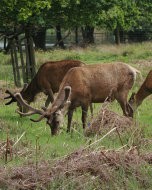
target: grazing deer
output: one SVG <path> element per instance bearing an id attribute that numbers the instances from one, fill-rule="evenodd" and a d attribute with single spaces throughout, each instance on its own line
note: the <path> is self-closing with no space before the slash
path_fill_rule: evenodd
<path id="1" fill-rule="evenodd" d="M 82 67 L 73 68 L 68 71 L 63 80 L 60 86 L 59 92 L 57 96 L 52 105 L 50 105 L 47 109 L 41 110 L 33 108 L 25 102 L 19 93 L 16 94 L 15 97 L 20 104 L 24 107 L 26 107 L 31 111 L 27 113 L 17 112 L 24 116 L 30 116 L 28 115 L 38 114 L 40 115 L 39 119 L 35 120 L 32 119 L 32 121 L 38 122 L 45 118 L 47 119 L 47 123 L 49 124 L 51 128 L 52 134 L 56 134 L 57 129 L 60 124 L 58 119 L 58 115 L 65 114 L 65 111 L 68 110 L 68 123 L 67 132 L 71 131 L 70 130 L 71 123 L 74 109 L 80 105 L 82 109 L 82 118 L 83 128 L 85 128 L 87 115 L 88 107 L 91 103 L 101 103 L 105 101 L 105 100 L 112 101 L 116 99 L 120 105 L 123 111 L 123 114 L 127 116 L 132 116 L 132 109 L 127 102 L 127 96 L 129 91 L 132 87 L 136 76 L 136 72 L 140 72 L 134 68 L 126 64 L 120 63 L 114 63 L 110 64 L 106 64 L 90 65 Z M 54 126 L 51 127 L 53 121 Z"/>
<path id="2" fill-rule="evenodd" d="M 45 103 L 46 108 L 49 104 L 49 103 L 54 101 L 54 93 L 57 93 L 59 89 L 59 87 L 64 77 L 68 70 L 74 67 L 79 67 L 85 65 L 85 64 L 80 61 L 76 60 L 63 60 L 61 61 L 52 61 L 44 63 L 39 69 L 37 73 L 30 83 L 25 85 L 24 86 L 20 93 L 25 101 L 29 104 L 34 101 L 35 98 L 38 93 L 43 92 L 49 97 L 47 99 Z M 14 102 L 16 102 L 16 99 L 10 94 L 8 90 L 5 92 L 9 94 L 9 96 L 4 98 L 7 99 L 11 98 L 11 100 L 5 105 L 8 105 Z M 20 111 L 22 110 L 19 104 Z"/>
<path id="3" fill-rule="evenodd" d="M 131 105 L 134 110 L 136 110 L 138 106 L 140 106 L 144 99 L 150 95 L 152 94 L 152 71 L 151 69 L 143 83 L 137 92 L 138 93 L 132 93 L 132 94 L 129 100 L 129 104 Z"/>

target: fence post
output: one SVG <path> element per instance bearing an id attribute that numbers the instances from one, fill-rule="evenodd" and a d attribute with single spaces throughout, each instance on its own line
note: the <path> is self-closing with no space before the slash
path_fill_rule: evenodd
<path id="1" fill-rule="evenodd" d="M 20 39 L 18 43 L 20 55 L 21 63 L 22 72 L 23 80 L 24 83 L 27 83 L 26 76 L 25 65 L 23 55 L 22 45 Z"/>
<path id="2" fill-rule="evenodd" d="M 14 50 L 14 57 L 15 69 L 17 81 L 17 86 L 20 87 L 21 87 L 21 81 L 19 80 L 21 80 L 20 76 L 19 65 L 17 54 L 17 45 L 18 44 L 14 43 L 13 52 Z"/>
<path id="3" fill-rule="evenodd" d="M 12 40 L 11 51 L 11 59 L 13 71 L 14 81 L 14 82 L 17 87 L 17 79 L 15 70 L 15 66 L 14 53 L 13 55 L 14 49 L 13 51 L 14 42 Z"/>

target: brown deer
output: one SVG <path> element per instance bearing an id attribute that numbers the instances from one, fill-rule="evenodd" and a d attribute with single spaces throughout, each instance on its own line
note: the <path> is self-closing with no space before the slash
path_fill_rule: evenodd
<path id="1" fill-rule="evenodd" d="M 132 94 L 129 100 L 129 104 L 131 105 L 134 110 L 136 110 L 138 106 L 140 106 L 144 99 L 150 95 L 152 94 L 152 71 L 151 69 L 143 83 L 137 92 L 138 93 L 132 93 Z"/>
<path id="2" fill-rule="evenodd" d="M 59 89 L 59 87 L 64 77 L 68 70 L 74 67 L 79 67 L 85 65 L 85 64 L 80 61 L 76 60 L 63 60 L 61 61 L 52 61 L 44 63 L 39 69 L 37 73 L 33 79 L 29 84 L 24 86 L 20 93 L 25 101 L 29 104 L 34 101 L 35 98 L 38 93 L 43 92 L 49 97 L 47 99 L 45 103 L 46 108 L 49 104 L 49 103 L 54 101 L 54 93 L 57 93 Z M 8 92 L 11 92 L 7 90 L 6 93 L 10 95 L 9 96 L 4 98 L 7 99 L 11 98 L 11 100 L 7 103 L 5 104 L 8 105 L 12 103 L 12 102 L 16 102 L 16 99 Z M 21 107 L 18 105 L 20 108 L 21 111 Z"/>
<path id="3" fill-rule="evenodd" d="M 129 91 L 132 87 L 134 82 L 137 70 L 132 67 L 122 63 L 113 63 L 111 64 L 102 64 L 73 68 L 68 71 L 63 80 L 60 86 L 59 92 L 56 98 L 51 106 L 44 110 L 40 110 L 33 108 L 24 101 L 19 93 L 16 94 L 15 97 L 20 104 L 25 107 L 29 108 L 30 112 L 26 113 L 22 113 L 18 111 L 21 115 L 26 116 L 37 114 L 41 115 L 38 120 L 31 120 L 37 122 L 42 120 L 43 118 L 47 118 L 47 123 L 51 126 L 53 121 L 54 126 L 51 128 L 52 134 L 56 134 L 57 128 L 59 125 L 59 120 L 57 119 L 57 115 L 65 113 L 65 109 L 68 110 L 68 125 L 67 130 L 69 133 L 71 124 L 74 109 L 80 105 L 82 109 L 82 118 L 83 128 L 85 128 L 87 115 L 88 107 L 91 103 L 101 103 L 105 101 L 105 100 L 112 101 L 116 99 L 119 103 L 123 111 L 123 114 L 127 116 L 132 116 L 132 109 L 127 102 L 127 96 Z"/>

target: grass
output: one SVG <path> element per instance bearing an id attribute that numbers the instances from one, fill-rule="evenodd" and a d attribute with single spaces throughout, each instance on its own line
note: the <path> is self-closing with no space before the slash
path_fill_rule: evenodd
<path id="1" fill-rule="evenodd" d="M 93 63 L 107 62 L 116 61 L 121 61 L 133 63 L 139 60 L 148 59 L 152 58 L 152 54 L 151 50 L 152 48 L 152 44 L 150 43 L 146 43 L 142 44 L 139 44 L 115 46 L 110 45 L 96 46 L 92 46 L 85 49 L 79 48 L 68 50 L 59 50 L 59 49 L 51 51 L 45 52 L 40 51 L 36 53 L 37 61 L 38 65 L 44 63 L 45 61 L 52 60 L 72 59 L 78 59 L 90 64 Z"/>
<path id="2" fill-rule="evenodd" d="M 14 155 L 12 160 L 8 157 L 8 162 L 6 165 L 4 153 L 2 154 L 0 162 L 0 168 L 5 164 L 6 169 L 12 166 L 22 165 L 22 164 L 30 161 L 35 163 L 44 160 L 56 160 L 78 149 L 85 147 L 94 142 L 102 136 L 96 136 L 89 138 L 85 137 L 83 134 L 80 118 L 81 118 L 81 112 L 79 108 L 74 114 L 74 122 L 77 124 L 70 134 L 66 134 L 66 118 L 65 121 L 65 125 L 58 136 L 51 137 L 49 128 L 44 121 L 37 123 L 33 123 L 27 118 L 20 118 L 15 111 L 17 107 L 15 103 L 10 106 L 4 106 L 4 100 L 0 97 L 0 142 L 6 142 L 7 136 L 14 142 L 17 142 L 20 137 L 22 137 L 13 148 Z M 105 46 L 92 46 L 85 49 L 77 48 L 69 50 L 58 50 L 60 49 L 44 52 L 40 51 L 36 52 L 36 56 L 37 68 L 46 61 L 50 60 L 73 59 L 81 60 L 89 64 L 109 62 L 116 61 L 120 61 L 128 63 L 133 66 L 134 66 L 142 72 L 144 78 L 152 67 L 152 43 L 147 43 L 116 46 L 109 45 Z M 126 132 L 122 137 L 123 144 L 128 144 L 130 147 L 135 146 L 139 147 L 141 152 L 152 152 L 152 145 L 149 143 L 145 144 L 141 143 L 142 139 L 150 140 L 152 135 L 152 120 L 151 103 L 152 99 L 150 95 L 139 108 L 136 114 L 137 130 L 134 131 L 134 135 Z M 0 61 L 0 91 L 2 88 L 2 93 L 5 88 L 14 88 L 13 82 L 13 75 L 9 55 L 0 54 L 1 63 Z M 112 134 L 93 146 L 94 149 L 98 149 L 103 147 L 106 149 L 117 149 L 122 146 L 118 135 L 114 135 Z M 141 189 L 138 182 L 132 177 L 126 179 L 128 189 Z M 66 179 L 56 179 L 51 187 L 53 189 L 57 189 L 63 185 L 67 184 Z M 122 178 L 125 178 L 122 167 L 122 171 L 117 171 L 117 179 L 120 179 L 120 184 L 118 184 L 118 189 L 123 186 L 122 182 Z M 123 113 L 116 101 L 109 107 L 113 110 L 121 114 Z M 137 91 L 142 81 L 138 78 L 136 83 L 132 91 Z M 151 167 L 149 166 L 142 166 L 141 171 L 147 169 L 148 173 L 147 176 L 150 176 Z M 72 189 L 76 187 L 78 183 L 74 182 L 69 184 L 67 189 Z M 95 113 L 100 107 L 100 105 L 95 105 Z M 38 102 L 35 107 L 43 105 L 43 102 Z M 90 182 L 90 189 L 94 189 L 94 184 Z M 87 176 L 88 182 L 89 182 L 90 177 Z M 113 189 L 112 188 L 109 183 L 109 189 Z"/>

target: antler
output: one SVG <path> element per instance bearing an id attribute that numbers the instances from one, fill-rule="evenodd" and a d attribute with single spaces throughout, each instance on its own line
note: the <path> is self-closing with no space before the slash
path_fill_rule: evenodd
<path id="1" fill-rule="evenodd" d="M 6 97 L 3 99 L 7 99 L 11 98 L 12 99 L 8 102 L 4 104 L 7 105 L 8 105 L 14 102 L 16 102 L 16 100 L 14 94 L 8 90 L 6 90 L 5 93 L 10 95 Z"/>
<path id="2" fill-rule="evenodd" d="M 17 110 L 17 114 L 18 113 L 23 116 L 29 116 L 34 114 L 38 114 L 41 115 L 37 120 L 31 119 L 30 120 L 35 122 L 39 122 L 40 121 L 46 116 L 46 112 L 42 110 L 37 109 L 32 107 L 24 101 L 20 93 L 16 93 L 14 96 L 16 100 L 17 100 L 20 105 L 30 110 L 30 112 L 24 113 Z"/>
<path id="3" fill-rule="evenodd" d="M 70 103 L 70 101 L 68 101 L 68 99 L 71 93 L 71 87 L 70 86 L 66 86 L 64 89 L 65 94 L 63 102 L 62 101 L 61 105 L 57 108 L 62 109 L 65 105 Z"/>

